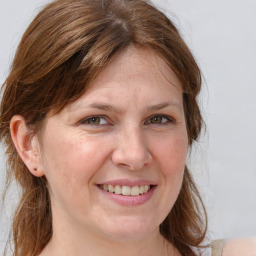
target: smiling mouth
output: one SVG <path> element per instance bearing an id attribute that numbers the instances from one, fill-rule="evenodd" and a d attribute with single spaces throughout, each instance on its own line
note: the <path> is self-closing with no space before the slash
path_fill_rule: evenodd
<path id="1" fill-rule="evenodd" d="M 123 186 L 119 185 L 113 186 L 115 185 L 109 185 L 106 184 L 102 185 L 98 185 L 100 189 L 104 190 L 104 191 L 119 195 L 130 196 L 139 196 L 145 194 L 154 187 L 153 185 L 149 185 L 131 186 L 133 187 L 127 186 Z"/>

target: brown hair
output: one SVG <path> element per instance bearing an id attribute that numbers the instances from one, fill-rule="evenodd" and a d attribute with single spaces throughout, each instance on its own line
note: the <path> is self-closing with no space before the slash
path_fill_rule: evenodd
<path id="1" fill-rule="evenodd" d="M 7 147 L 6 152 L 8 157 L 7 178 L 7 189 L 13 177 L 17 180 L 21 188 L 21 198 L 15 214 L 13 222 L 14 256 L 36 256 L 40 253 L 50 240 L 52 235 L 52 225 L 50 199 L 43 177 L 39 178 L 32 175 L 20 158 L 12 142 L 9 127 L 12 116 L 17 115 L 22 115 L 35 135 L 39 131 L 47 114 L 52 110 L 56 113 L 69 103 L 79 98 L 86 90 L 104 66 L 110 61 L 113 56 L 132 44 L 150 48 L 163 59 L 175 73 L 183 86 L 183 99 L 190 147 L 199 136 L 202 124 L 202 119 L 197 102 L 197 98 L 201 85 L 201 76 L 200 71 L 191 53 L 182 39 L 173 23 L 160 11 L 153 7 L 149 1 L 143 0 L 56 0 L 44 8 L 33 21 L 24 34 L 19 45 L 8 77 L 3 85 L 3 96 L 1 104 L 0 137 Z M 160 233 L 177 248 L 181 254 L 186 256 L 195 255 L 192 248 L 200 246 L 205 237 L 207 225 L 205 209 L 195 184 L 186 166 L 182 187 L 174 207 L 160 226 Z"/>

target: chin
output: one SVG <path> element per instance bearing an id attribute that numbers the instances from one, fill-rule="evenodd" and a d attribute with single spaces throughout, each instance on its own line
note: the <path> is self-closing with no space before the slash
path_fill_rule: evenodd
<path id="1" fill-rule="evenodd" d="M 148 236 L 154 232 L 158 232 L 159 228 L 159 225 L 155 224 L 154 226 L 154 220 L 147 220 L 143 217 L 139 219 L 136 218 L 136 219 L 128 217 L 124 217 L 119 220 L 120 221 L 116 220 L 114 224 L 110 225 L 110 228 L 108 228 L 104 229 L 104 232 L 107 237 L 113 239 L 113 240 L 124 241 L 132 241 L 136 240 L 137 241 L 142 239 Z"/>

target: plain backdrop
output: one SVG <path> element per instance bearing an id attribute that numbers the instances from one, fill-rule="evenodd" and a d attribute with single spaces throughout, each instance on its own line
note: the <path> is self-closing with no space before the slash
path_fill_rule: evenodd
<path id="1" fill-rule="evenodd" d="M 194 54 L 204 76 L 203 89 L 200 98 L 201 106 L 207 127 L 206 131 L 192 152 L 189 162 L 193 173 L 200 187 L 209 214 L 209 238 L 224 238 L 256 236 L 256 113 L 256 35 L 255 31 L 256 23 L 256 0 L 155 0 L 154 3 L 165 10 L 178 27 L 183 37 Z M 41 8 L 49 1 L 44 0 L 0 0 L 0 84 L 2 84 L 8 74 L 9 67 L 19 40 L 28 25 Z M 11 215 L 15 203 L 16 191 L 14 186 L 12 194 L 8 199 L 5 208 L 0 203 L 0 255 L 3 249 L 8 235 Z M 0 192 L 2 192 L 4 176 L 4 161 L 3 150 L 0 148 Z"/>

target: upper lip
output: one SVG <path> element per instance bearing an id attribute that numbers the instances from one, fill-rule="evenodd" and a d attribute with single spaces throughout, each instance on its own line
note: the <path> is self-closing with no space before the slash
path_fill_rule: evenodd
<path id="1" fill-rule="evenodd" d="M 116 180 L 112 180 L 101 182 L 103 183 L 99 183 L 96 185 L 110 185 L 114 186 L 118 185 L 123 186 L 131 186 L 129 187 L 144 185 L 157 185 L 156 182 L 150 181 L 151 180 L 142 179 L 138 180 L 122 179 L 114 179 Z"/>

